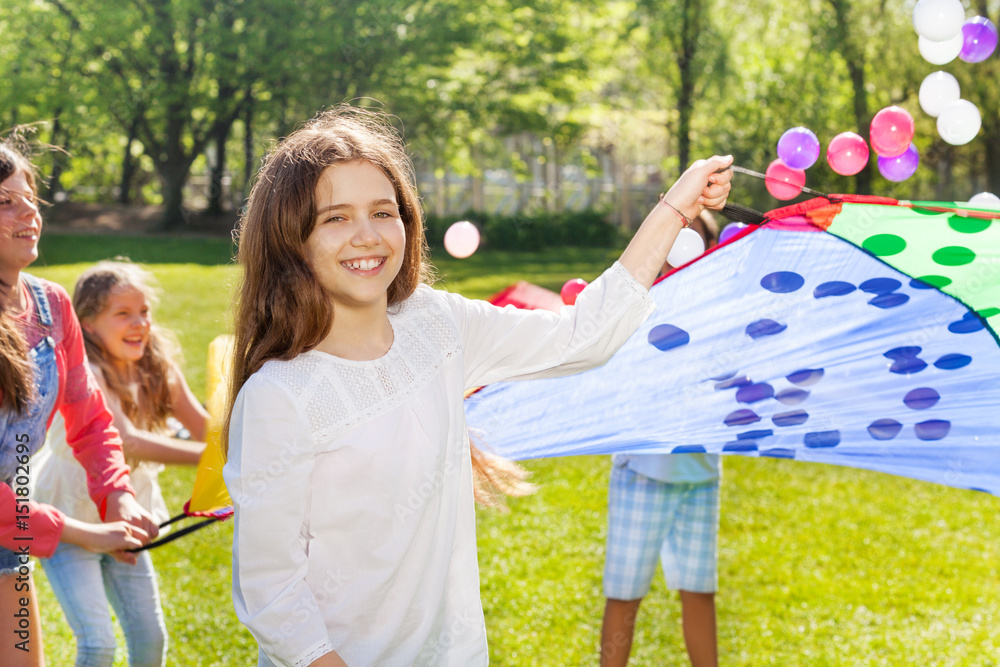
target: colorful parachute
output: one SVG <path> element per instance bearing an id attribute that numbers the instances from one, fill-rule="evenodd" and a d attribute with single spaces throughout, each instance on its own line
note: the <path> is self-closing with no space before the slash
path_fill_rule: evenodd
<path id="1" fill-rule="evenodd" d="M 491 385 L 466 399 L 468 423 L 497 454 L 516 459 L 578 454 L 704 452 L 789 458 L 863 468 L 1000 494 L 1000 342 L 1000 211 L 978 211 L 950 203 L 902 202 L 883 198 L 841 196 L 810 201 L 769 213 L 765 225 L 750 228 L 669 275 L 650 290 L 659 308 L 606 366 L 574 377 Z"/>

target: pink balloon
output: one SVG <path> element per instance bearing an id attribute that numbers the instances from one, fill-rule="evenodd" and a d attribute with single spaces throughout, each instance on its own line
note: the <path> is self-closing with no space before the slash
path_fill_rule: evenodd
<path id="1" fill-rule="evenodd" d="M 833 138 L 828 146 L 826 159 L 831 168 L 840 175 L 848 176 L 856 174 L 864 168 L 869 158 L 869 149 L 867 144 L 861 136 L 853 132 L 843 132 Z"/>
<path id="2" fill-rule="evenodd" d="M 574 305 L 578 296 L 588 284 L 588 282 L 578 278 L 576 279 L 572 279 L 566 282 L 561 289 L 560 295 L 564 304 L 569 305 Z"/>
<path id="3" fill-rule="evenodd" d="M 449 227 L 444 236 L 444 245 L 447 252 L 456 258 L 465 258 L 470 256 L 477 250 L 480 240 L 480 234 L 478 230 L 472 223 L 465 221 L 461 221 L 453 224 Z"/>
<path id="4" fill-rule="evenodd" d="M 806 177 L 804 170 L 791 168 L 784 164 L 780 158 L 770 162 L 765 174 L 766 178 L 765 183 L 767 189 L 771 195 L 780 200 L 788 200 L 792 199 L 800 194 L 805 183 Z"/>
<path id="5" fill-rule="evenodd" d="M 877 155 L 888 158 L 899 156 L 906 152 L 914 136 L 915 130 L 914 120 L 909 112 L 899 106 L 890 106 L 879 111 L 872 120 L 870 128 L 871 145 Z"/>

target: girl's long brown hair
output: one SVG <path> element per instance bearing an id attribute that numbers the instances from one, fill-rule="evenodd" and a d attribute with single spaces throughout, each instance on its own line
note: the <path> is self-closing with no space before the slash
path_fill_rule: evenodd
<path id="1" fill-rule="evenodd" d="M 172 408 L 170 386 L 171 368 L 179 349 L 169 332 L 154 325 L 150 329 L 149 338 L 143 356 L 130 367 L 130 373 L 123 375 L 109 357 L 99 338 L 84 328 L 83 335 L 88 359 L 101 369 L 109 391 L 117 397 L 124 413 L 135 425 L 144 430 L 156 430 L 164 426 Z M 82 324 L 89 323 L 107 308 L 110 297 L 114 291 L 127 287 L 138 289 L 152 308 L 157 302 L 153 276 L 137 265 L 121 259 L 113 261 L 102 261 L 85 271 L 77 281 L 73 298 L 74 309 Z"/>
<path id="2" fill-rule="evenodd" d="M 324 112 L 277 144 L 267 155 L 255 181 L 238 232 L 238 260 L 244 271 L 237 295 L 232 376 L 222 438 L 224 454 L 228 451 L 229 422 L 235 400 L 244 383 L 269 359 L 288 360 L 317 346 L 329 332 L 334 315 L 331 300 L 311 270 L 303 248 L 316 223 L 315 190 L 320 177 L 328 167 L 355 161 L 366 161 L 380 168 L 393 185 L 405 231 L 405 247 L 401 269 L 387 291 L 389 306 L 408 298 L 420 283 L 431 280 L 421 209 L 415 188 L 412 164 L 406 154 L 403 139 L 383 113 L 342 105 Z"/>
<path id="3" fill-rule="evenodd" d="M 0 307 L 0 390 L 2 397 L 0 408 L 9 409 L 20 415 L 32 401 L 34 394 L 34 381 L 32 368 L 29 360 L 26 341 L 20 329 L 6 310 Z M 33 164 L 7 140 L 0 142 L 0 184 L 20 172 L 24 173 L 33 194 L 37 195 L 36 170 Z M 0 289 L 11 297 L 13 290 L 17 289 L 17 284 L 10 285 L 0 282 Z M 7 193 L 0 189 L 0 198 L 8 197 Z"/>
<path id="4" fill-rule="evenodd" d="M 328 167 L 348 162 L 367 161 L 380 168 L 393 185 L 405 231 L 406 244 L 401 269 L 388 289 L 388 306 L 407 299 L 421 282 L 430 282 L 432 277 L 414 173 L 402 137 L 385 114 L 342 104 L 317 116 L 278 144 L 268 154 L 254 184 L 238 232 L 238 260 L 244 272 L 237 294 L 232 374 L 222 436 L 223 455 L 227 454 L 230 423 L 234 402 L 245 382 L 269 359 L 289 360 L 319 344 L 330 331 L 334 315 L 330 298 L 313 273 L 305 256 L 304 245 L 316 225 L 315 190 L 320 177 Z M 485 452 L 470 440 L 475 496 L 479 504 L 504 508 L 503 497 L 531 494 L 535 487 L 526 482 L 527 472 L 517 464 Z"/>

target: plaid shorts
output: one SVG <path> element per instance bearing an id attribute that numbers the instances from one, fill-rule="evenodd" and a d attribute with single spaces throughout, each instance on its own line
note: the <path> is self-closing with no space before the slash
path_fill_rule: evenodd
<path id="1" fill-rule="evenodd" d="M 718 481 L 698 484 L 672 484 L 650 479 L 623 466 L 614 465 L 609 488 L 608 532 L 603 591 L 608 599 L 633 600 L 644 597 L 649 591 L 659 557 L 669 589 L 695 592 L 712 593 L 717 590 L 717 542 L 719 522 L 720 486 Z"/>

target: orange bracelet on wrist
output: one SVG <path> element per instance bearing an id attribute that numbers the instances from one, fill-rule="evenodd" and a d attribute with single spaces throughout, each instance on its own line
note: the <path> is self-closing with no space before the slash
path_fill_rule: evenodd
<path id="1" fill-rule="evenodd" d="M 688 228 L 693 222 L 693 220 L 682 213 L 682 212 L 665 200 L 665 193 L 661 193 L 658 198 L 660 202 L 668 207 L 676 213 L 682 220 L 682 228 Z"/>

